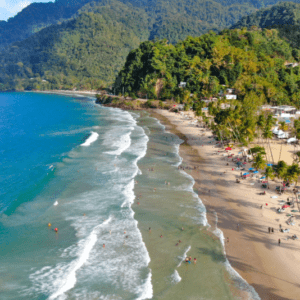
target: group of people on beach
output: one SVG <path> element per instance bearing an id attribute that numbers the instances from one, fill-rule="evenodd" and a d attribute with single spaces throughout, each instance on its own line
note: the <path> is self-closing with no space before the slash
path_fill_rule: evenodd
<path id="1" fill-rule="evenodd" d="M 190 264 L 192 260 L 192 257 L 190 256 L 185 258 L 185 262 Z M 197 260 L 198 259 L 194 258 L 194 264 L 196 264 Z"/>

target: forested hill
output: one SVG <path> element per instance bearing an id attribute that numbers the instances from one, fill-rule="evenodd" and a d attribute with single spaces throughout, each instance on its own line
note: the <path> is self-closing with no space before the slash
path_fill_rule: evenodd
<path id="1" fill-rule="evenodd" d="M 149 33 L 147 27 L 147 15 L 138 9 L 128 7 L 120 2 L 111 0 L 109 5 L 93 7 L 93 12 L 83 11 L 77 18 L 59 25 L 53 25 L 41 31 L 22 42 L 18 42 L 1 53 L 0 60 L 0 91 L 12 89 L 22 90 L 27 89 L 85 89 L 98 88 L 112 81 L 123 65 L 129 51 L 137 47 L 142 40 L 147 40 Z"/>
<path id="2" fill-rule="evenodd" d="M 177 0 L 158 0 L 154 1 L 122 0 L 121 2 L 129 8 L 137 7 L 148 15 L 148 27 L 150 39 L 167 37 L 171 42 L 175 42 L 189 35 L 197 36 L 211 29 L 216 30 L 230 26 L 238 21 L 241 17 L 252 12 L 259 6 L 259 2 L 252 0 L 237 1 L 209 0 L 188 0 L 184 2 Z M 91 12 L 95 6 L 112 4 L 114 3 L 106 0 L 57 0 L 53 3 L 34 3 L 25 8 L 14 17 L 6 21 L 0 21 L 0 50 L 14 42 L 23 40 L 35 33 L 51 25 L 57 24 L 77 17 L 80 12 L 87 9 Z"/>
<path id="3" fill-rule="evenodd" d="M 300 47 L 300 4 L 291 2 L 283 2 L 266 9 L 262 9 L 254 13 L 244 17 L 238 22 L 231 27 L 232 29 L 245 27 L 250 28 L 253 26 L 256 26 L 260 28 L 277 28 L 281 37 L 289 41 L 292 45 L 296 47 Z"/>
<path id="4" fill-rule="evenodd" d="M 234 88 L 240 102 L 248 101 L 248 107 L 256 107 L 262 103 L 283 104 L 294 104 L 300 106 L 300 67 L 290 68 L 285 67 L 285 61 L 292 62 L 299 61 L 299 50 L 294 49 L 285 41 L 279 37 L 277 30 L 257 29 L 253 30 L 241 29 L 230 30 L 226 29 L 219 34 L 209 33 L 196 38 L 190 37 L 174 45 L 170 44 L 165 40 L 153 42 L 149 41 L 142 43 L 140 47 L 130 52 L 124 67 L 120 72 L 114 85 L 117 92 L 125 92 L 132 95 L 143 96 L 147 94 L 148 98 L 169 99 L 173 98 L 184 103 L 197 105 L 202 97 L 211 97 L 218 96 L 219 91 L 227 87 Z M 188 83 L 185 88 L 178 87 L 181 81 Z"/>

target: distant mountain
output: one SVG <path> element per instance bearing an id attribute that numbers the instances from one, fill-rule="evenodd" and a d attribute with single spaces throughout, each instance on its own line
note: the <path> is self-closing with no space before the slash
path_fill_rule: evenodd
<path id="1" fill-rule="evenodd" d="M 300 47 L 300 4 L 291 2 L 283 2 L 268 8 L 262 9 L 254 13 L 244 17 L 230 28 L 232 29 L 245 27 L 250 29 L 253 25 L 259 28 L 275 28 L 279 30 L 279 35 L 283 38 L 287 40 L 295 47 Z"/>
<path id="2" fill-rule="evenodd" d="M 35 3 L 28 6 L 15 16 L 7 21 L 0 21 L 0 77 L 0 90 L 15 89 L 94 88 L 104 85 L 111 84 L 123 65 L 128 53 L 143 41 L 166 38 L 170 43 L 174 44 L 188 36 L 199 36 L 211 30 L 216 32 L 236 24 L 244 16 L 252 13 L 262 6 L 277 3 L 273 0 L 268 0 L 264 2 L 256 0 L 187 0 L 183 2 L 179 0 L 57 0 L 53 3 Z"/>

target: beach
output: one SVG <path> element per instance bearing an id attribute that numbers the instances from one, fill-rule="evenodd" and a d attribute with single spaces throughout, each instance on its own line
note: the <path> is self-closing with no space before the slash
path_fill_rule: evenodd
<path id="1" fill-rule="evenodd" d="M 195 179 L 194 190 L 198 191 L 198 194 L 207 209 L 207 218 L 213 233 L 215 225 L 223 232 L 226 256 L 234 270 L 253 287 L 262 299 L 298 299 L 300 288 L 298 281 L 300 273 L 298 266 L 300 260 L 297 256 L 300 244 L 299 240 L 291 240 L 293 234 L 300 235 L 298 222 L 300 213 L 295 213 L 294 226 L 286 224 L 289 218 L 285 215 L 291 211 L 290 207 L 282 214 L 277 213 L 276 209 L 281 206 L 279 200 L 286 200 L 293 195 L 291 190 L 282 195 L 275 194 L 275 187 L 280 182 L 270 181 L 270 189 L 266 189 L 266 195 L 259 195 L 263 190 L 260 182 L 256 179 L 241 180 L 241 183 L 236 183 L 236 178 L 240 177 L 240 170 L 235 170 L 236 166 L 229 158 L 223 148 L 216 148 L 210 131 L 196 126 L 193 117 L 189 117 L 163 110 L 157 110 L 155 115 L 171 131 L 186 138 L 186 142 L 180 146 L 180 155 L 183 159 L 183 164 L 196 167 L 198 169 L 186 171 Z M 283 228 L 291 229 L 289 233 L 278 232 L 280 224 Z M 269 227 L 274 228 L 274 233 L 267 232 Z M 236 154 L 241 150 L 233 149 L 232 153 Z M 246 170 L 251 167 L 249 163 L 245 166 Z M 280 245 L 277 243 L 280 238 Z"/>

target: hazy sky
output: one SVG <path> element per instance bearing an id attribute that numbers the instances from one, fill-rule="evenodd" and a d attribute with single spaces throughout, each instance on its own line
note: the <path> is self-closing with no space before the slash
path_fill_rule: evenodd
<path id="1" fill-rule="evenodd" d="M 33 0 L 0 0 L 0 20 L 6 20 L 10 17 L 12 17 L 15 15 L 24 8 L 30 4 L 34 2 L 54 2 L 54 0 L 37 0 L 39 1 Z"/>

